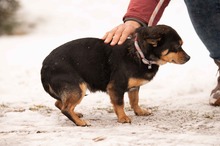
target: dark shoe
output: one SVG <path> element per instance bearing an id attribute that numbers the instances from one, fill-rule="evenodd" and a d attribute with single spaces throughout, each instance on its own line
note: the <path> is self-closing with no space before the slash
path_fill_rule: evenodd
<path id="1" fill-rule="evenodd" d="M 220 106 L 220 77 L 219 75 L 217 82 L 218 80 L 217 85 L 212 91 L 210 96 L 210 100 L 209 101 L 210 105 L 216 106 Z M 214 60 L 219 69 L 218 70 L 220 75 L 220 61 L 218 60 Z"/>

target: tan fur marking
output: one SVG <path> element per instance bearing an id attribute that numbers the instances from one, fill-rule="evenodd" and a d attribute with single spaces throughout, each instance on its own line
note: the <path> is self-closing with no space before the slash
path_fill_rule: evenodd
<path id="1" fill-rule="evenodd" d="M 81 83 L 79 86 L 82 92 L 81 95 L 82 93 L 82 97 L 84 97 L 86 93 L 87 87 L 86 83 Z"/>
<path id="2" fill-rule="evenodd" d="M 59 100 L 58 99 L 55 103 L 55 106 L 61 110 L 63 105 L 62 106 L 62 102 Z"/>
<path id="3" fill-rule="evenodd" d="M 138 93 L 139 95 L 139 90 L 137 89 L 135 90 L 129 91 L 128 94 L 129 99 L 132 110 L 133 109 L 137 106 L 138 106 L 139 98 Z"/>
<path id="4" fill-rule="evenodd" d="M 107 85 L 107 89 L 106 89 L 108 94 L 109 94 L 110 97 L 114 95 L 110 95 L 112 94 L 111 89 L 112 91 L 113 83 L 111 82 Z"/>
<path id="5" fill-rule="evenodd" d="M 182 45 L 183 45 L 183 40 L 179 40 L 179 44 Z"/>
<path id="6" fill-rule="evenodd" d="M 67 99 L 67 101 L 64 105 L 63 103 L 62 112 L 63 113 L 65 114 L 66 111 L 76 125 L 79 126 L 88 126 L 88 124 L 83 120 L 79 118 L 79 114 L 75 112 L 74 111 L 75 108 L 77 104 L 79 104 L 82 99 L 82 97 L 80 97 L 80 98 L 73 95 L 72 98 Z"/>
<path id="7" fill-rule="evenodd" d="M 177 60 L 178 60 L 178 54 L 176 53 L 171 52 L 165 56 L 162 56 L 161 59 L 167 62 L 173 63 L 171 62 Z"/>
<path id="8" fill-rule="evenodd" d="M 62 102 L 57 101 L 55 104 L 59 109 L 60 105 L 62 105 L 62 106 L 61 110 L 63 114 L 64 114 L 77 125 L 80 126 L 88 126 L 88 125 L 85 121 L 80 119 L 79 117 L 82 117 L 82 114 L 74 112 L 75 107 L 80 103 L 82 99 L 85 95 L 87 87 L 85 83 L 80 83 L 79 86 L 80 90 L 78 89 L 71 91 L 67 92 L 63 92 L 62 95 L 61 100 L 62 98 Z"/>
<path id="9" fill-rule="evenodd" d="M 131 119 L 125 114 L 124 109 L 124 105 L 119 105 L 121 106 L 114 104 L 116 105 L 112 104 L 114 105 L 114 109 L 116 114 L 118 118 L 118 122 L 123 123 L 131 123 Z"/>
<path id="10" fill-rule="evenodd" d="M 137 89 L 138 90 L 133 90 L 128 92 L 128 95 L 131 107 L 134 111 L 134 113 L 138 116 L 147 116 L 151 114 L 151 111 L 150 111 L 146 109 L 142 109 L 138 104 L 139 100 L 139 96 L 138 93 L 139 95 L 139 90 Z"/>
<path id="11" fill-rule="evenodd" d="M 169 54 L 168 53 L 169 49 L 167 49 L 162 52 L 162 56 Z"/>
<path id="12" fill-rule="evenodd" d="M 128 88 L 137 87 L 138 87 L 145 84 L 149 82 L 149 81 L 143 79 L 131 78 L 130 78 L 128 82 Z"/>
<path id="13" fill-rule="evenodd" d="M 110 97 L 111 101 L 111 102 L 113 105 L 114 110 L 118 118 L 118 122 L 123 123 L 129 123 L 131 122 L 130 118 L 126 115 L 124 109 L 124 105 L 118 105 L 116 104 L 117 100 L 116 102 L 116 96 L 113 88 L 113 84 L 114 83 L 110 82 L 107 87 L 107 91 Z"/>
<path id="14" fill-rule="evenodd" d="M 170 63 L 182 64 L 185 63 L 184 54 L 185 53 L 181 52 L 173 53 L 175 52 L 171 52 L 166 55 L 161 57 L 162 60 Z"/>

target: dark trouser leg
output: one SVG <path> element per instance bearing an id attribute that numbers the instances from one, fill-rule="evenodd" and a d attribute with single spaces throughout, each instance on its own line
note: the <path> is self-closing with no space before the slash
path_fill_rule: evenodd
<path id="1" fill-rule="evenodd" d="M 214 59 L 219 68 L 220 68 L 220 63 L 218 63 L 218 59 L 220 62 L 220 0 L 185 0 L 189 15 L 196 32 L 203 43 L 206 47 L 210 53 L 210 57 Z M 216 105 L 220 105 L 220 93 L 219 94 L 218 98 L 216 93 L 215 99 L 216 99 L 214 103 L 209 102 L 211 103 L 209 104 Z M 219 90 L 215 90 L 218 88 L 215 88 L 212 92 L 211 96 L 212 95 L 219 91 L 220 92 L 220 88 L 217 89 Z M 220 87 L 220 83 L 219 81 L 217 86 L 219 86 Z M 213 98 L 213 96 L 210 97 Z"/>

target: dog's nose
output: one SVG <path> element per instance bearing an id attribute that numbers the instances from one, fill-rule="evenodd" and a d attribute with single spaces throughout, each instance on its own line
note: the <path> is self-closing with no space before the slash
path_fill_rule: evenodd
<path id="1" fill-rule="evenodd" d="M 190 56 L 186 54 L 185 59 L 186 62 L 190 60 Z"/>

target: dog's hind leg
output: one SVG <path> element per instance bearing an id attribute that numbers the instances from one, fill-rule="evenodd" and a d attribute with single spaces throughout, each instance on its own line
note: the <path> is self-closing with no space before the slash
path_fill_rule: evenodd
<path id="1" fill-rule="evenodd" d="M 138 104 L 139 100 L 139 88 L 139 87 L 132 90 L 128 91 L 128 95 L 131 107 L 134 111 L 134 113 L 138 116 L 146 116 L 151 114 L 151 111 L 146 109 L 141 108 Z"/>
<path id="2" fill-rule="evenodd" d="M 82 99 L 85 95 L 87 87 L 85 83 L 80 83 L 78 87 L 73 89 L 74 90 L 68 91 L 70 90 L 62 92 L 61 101 L 58 101 L 54 104 L 59 108 L 61 108 L 61 112 L 66 116 L 78 126 L 90 126 L 84 120 L 80 119 L 81 115 L 81 114 L 74 112 L 76 105 L 80 103 Z"/>
<path id="3" fill-rule="evenodd" d="M 55 103 L 55 105 L 58 109 L 62 110 L 62 107 L 63 105 L 61 100 L 57 100 Z M 83 114 L 75 112 L 79 118 L 82 118 L 83 116 Z"/>

